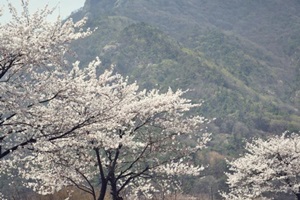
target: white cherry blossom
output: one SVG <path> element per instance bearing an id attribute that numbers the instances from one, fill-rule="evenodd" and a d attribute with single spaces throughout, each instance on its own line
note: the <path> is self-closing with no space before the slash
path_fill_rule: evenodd
<path id="1" fill-rule="evenodd" d="M 0 24 L 0 173 L 6 173 L 8 168 L 14 167 L 14 163 L 18 163 L 19 159 L 24 158 L 22 148 L 31 148 L 30 144 L 44 137 L 45 132 L 41 132 L 41 116 L 37 116 L 43 111 L 34 112 L 35 107 L 41 107 L 48 102 L 57 97 L 63 88 L 53 88 L 52 82 L 59 81 L 64 74 L 65 66 L 64 54 L 68 51 L 69 44 L 74 40 L 89 36 L 93 31 L 82 29 L 86 19 L 80 21 L 75 23 L 70 19 L 63 23 L 59 17 L 55 22 L 48 22 L 47 17 L 52 14 L 53 10 L 46 7 L 31 14 L 28 10 L 28 0 L 20 0 L 23 9 L 19 14 L 11 3 L 0 10 L 7 10 L 11 15 L 11 19 L 8 23 Z M 34 121 L 35 120 L 39 123 L 28 123 Z M 58 82 L 55 86 L 59 86 Z"/>
<path id="2" fill-rule="evenodd" d="M 293 134 L 285 133 L 280 136 L 274 136 L 264 140 L 259 138 L 247 143 L 246 148 L 247 153 L 233 161 L 229 162 L 231 173 L 226 173 L 230 190 L 228 194 L 223 193 L 223 197 L 226 199 L 255 199 L 259 197 L 268 198 L 264 195 L 267 193 L 271 194 L 281 192 L 294 194 L 299 200 L 300 196 L 300 180 L 299 176 L 300 170 L 300 134 L 292 133 Z"/>
<path id="3" fill-rule="evenodd" d="M 102 190 L 105 194 L 105 187 L 109 184 L 113 190 L 112 192 L 115 196 L 119 196 L 123 190 L 142 191 L 140 183 L 153 184 L 143 191 L 144 196 L 151 195 L 151 192 L 159 191 L 158 179 L 169 180 L 181 175 L 197 176 L 204 167 L 191 165 L 191 155 L 204 147 L 209 140 L 210 133 L 201 134 L 202 125 L 208 122 L 201 116 L 184 116 L 187 112 L 201 104 L 192 104 L 189 100 L 182 97 L 185 92 L 180 90 L 174 91 L 170 90 L 163 94 L 157 90 L 139 90 L 137 83 L 131 83 L 119 74 L 114 74 L 113 69 L 107 70 L 97 76 L 97 68 L 100 63 L 98 58 L 85 68 L 80 68 L 78 62 L 74 64 L 73 69 L 64 75 L 60 74 L 55 81 L 49 82 L 48 86 L 59 89 L 58 96 L 45 104 L 38 104 L 31 106 L 29 110 L 31 117 L 22 117 L 23 123 L 31 126 L 30 132 L 36 134 L 35 138 L 42 138 L 31 144 L 27 157 L 16 159 L 16 162 L 24 162 L 26 167 L 18 170 L 21 176 L 34 182 L 28 182 L 27 186 L 42 194 L 54 193 L 66 186 L 73 185 L 91 194 L 96 199 L 97 184 L 103 186 Z M 93 184 L 94 177 L 99 177 L 97 183 Z M 13 117 L 11 121 L 20 119 Z M 146 181 L 156 179 L 156 181 Z"/>

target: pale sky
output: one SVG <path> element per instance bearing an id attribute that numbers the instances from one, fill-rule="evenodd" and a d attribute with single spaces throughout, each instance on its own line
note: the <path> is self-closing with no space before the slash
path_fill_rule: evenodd
<path id="1" fill-rule="evenodd" d="M 83 7 L 85 0 L 29 0 L 29 5 L 30 11 L 34 11 L 40 8 L 42 8 L 47 4 L 48 4 L 50 8 L 55 7 L 57 7 L 54 14 L 53 18 L 50 18 L 50 20 L 54 20 L 60 13 L 61 18 L 63 19 L 70 15 L 71 13 L 72 12 L 82 7 Z M 3 7 L 4 5 L 4 10 L 3 14 L 0 18 L 0 22 L 5 22 L 9 20 L 9 12 L 5 9 L 8 7 L 6 6 L 8 1 L 9 2 L 13 4 L 16 8 L 20 8 L 21 3 L 21 0 L 0 0 L 0 6 Z"/>

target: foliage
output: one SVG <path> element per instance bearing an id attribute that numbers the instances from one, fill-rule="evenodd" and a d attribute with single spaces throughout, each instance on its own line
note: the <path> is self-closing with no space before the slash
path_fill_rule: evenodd
<path id="1" fill-rule="evenodd" d="M 170 86 L 177 88 L 190 89 L 194 92 L 187 94 L 194 100 L 203 99 L 205 102 L 198 112 L 213 117 L 217 116 L 223 120 L 229 116 L 234 120 L 244 124 L 245 129 L 253 133 L 257 130 L 265 132 L 280 132 L 281 130 L 276 131 L 276 126 L 286 127 L 291 130 L 297 129 L 296 125 L 300 121 L 294 120 L 290 123 L 285 120 L 285 115 L 292 114 L 299 115 L 297 109 L 296 86 L 289 80 L 294 80 L 294 68 L 287 68 L 283 74 L 280 58 L 253 41 L 249 41 L 234 31 L 223 31 L 222 27 L 210 28 L 203 24 L 203 20 L 198 20 L 196 25 L 195 19 L 202 19 L 203 16 L 211 18 L 211 16 L 206 16 L 208 10 L 213 6 L 224 3 L 216 1 L 205 2 L 199 1 L 184 2 L 177 0 L 172 2 L 140 1 L 119 1 L 119 6 L 107 1 L 89 1 L 84 9 L 78 13 L 82 15 L 86 12 L 91 14 L 90 24 L 99 24 L 98 35 L 104 30 L 109 34 L 101 34 L 101 41 L 95 39 L 88 48 L 82 43 L 84 50 L 76 49 L 80 54 L 99 55 L 106 68 L 115 63 L 117 70 L 129 76 L 130 81 L 138 80 L 143 88 L 160 87 L 164 92 Z M 244 6 L 245 12 L 254 12 L 255 4 L 238 1 L 236 6 Z M 261 118 L 265 119 L 265 125 L 255 125 Z M 231 19 L 228 12 L 225 19 L 232 23 Z M 280 120 L 280 124 L 271 123 L 272 120 Z M 231 1 L 223 9 L 230 9 Z M 267 3 L 263 9 L 272 6 Z M 198 9 L 205 9 L 199 14 Z M 221 13 L 225 11 L 218 7 Z M 185 9 L 189 12 L 179 12 Z M 104 6 L 109 10 L 103 11 Z M 216 22 L 212 18 L 211 23 Z M 143 12 L 144 7 L 148 10 Z M 238 15 L 243 15 L 239 11 Z M 129 9 L 133 7 L 138 9 Z"/>

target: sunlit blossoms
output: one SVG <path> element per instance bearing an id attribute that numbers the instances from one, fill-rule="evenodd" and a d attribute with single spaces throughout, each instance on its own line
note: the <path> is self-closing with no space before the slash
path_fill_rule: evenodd
<path id="1" fill-rule="evenodd" d="M 274 136 L 266 140 L 260 139 L 255 139 L 252 143 L 247 143 L 246 147 L 247 153 L 243 156 L 229 163 L 231 167 L 230 169 L 232 173 L 227 173 L 230 190 L 228 194 L 223 194 L 224 199 L 255 199 L 259 197 L 267 198 L 266 194 L 278 193 L 279 192 L 295 194 L 299 200 L 300 196 L 300 180 L 299 176 L 300 170 L 300 136 L 295 133 L 291 134 L 285 133 L 281 136 Z"/>
<path id="2" fill-rule="evenodd" d="M 91 194 L 97 200 L 96 191 L 101 191 L 99 199 L 103 199 L 109 184 L 114 197 L 119 197 L 124 190 L 133 191 L 126 195 L 142 194 L 146 196 L 154 192 L 160 191 L 159 179 L 170 180 L 176 176 L 185 175 L 197 176 L 204 167 L 192 165 L 192 154 L 203 148 L 209 140 L 209 133 L 201 134 L 202 124 L 209 122 L 202 117 L 197 116 L 187 117 L 184 113 L 201 104 L 191 104 L 189 100 L 182 97 L 184 92 L 179 90 L 174 92 L 170 89 L 167 93 L 162 93 L 157 90 L 140 91 L 136 83 L 129 83 L 127 79 L 118 74 L 113 74 L 111 69 L 97 76 L 97 69 L 100 60 L 96 60 L 87 67 L 80 70 L 77 63 L 64 79 L 56 81 L 60 88 L 65 88 L 57 97 L 41 107 L 33 106 L 34 112 L 42 116 L 39 125 L 37 121 L 26 122 L 36 126 L 41 131 L 47 133 L 43 140 L 32 144 L 31 156 L 21 160 L 26 163 L 26 169 L 19 169 L 22 177 L 35 181 L 26 183 L 30 187 L 42 194 L 52 193 L 70 185 L 75 185 L 80 189 Z M 100 177 L 95 183 L 95 177 Z"/>
<path id="3" fill-rule="evenodd" d="M 47 16 L 52 14 L 52 10 L 46 7 L 32 14 L 28 12 L 28 1 L 21 1 L 24 10 L 19 14 L 9 2 L 8 7 L 12 17 L 11 21 L 5 24 L 0 25 L 0 89 L 1 93 L 0 100 L 0 105 L 1 109 L 0 116 L 0 159 L 22 146 L 35 141 L 39 136 L 37 135 L 36 128 L 33 124 L 27 124 L 26 120 L 34 119 L 38 120 L 40 116 L 35 115 L 31 110 L 35 105 L 41 106 L 56 97 L 62 88 L 56 88 L 51 84 L 64 75 L 61 69 L 65 68 L 63 56 L 68 50 L 69 43 L 74 40 L 91 35 L 91 30 L 84 31 L 80 28 L 85 24 L 85 19 L 74 24 L 71 19 L 63 23 L 58 17 L 56 22 L 51 23 L 47 21 Z M 1 166 L 0 171 L 4 168 Z"/>
<path id="4" fill-rule="evenodd" d="M 1 72 L 2 81 L 4 81 L 15 73 L 30 72 L 40 66 L 44 67 L 54 65 L 61 65 L 63 62 L 63 55 L 68 49 L 68 45 L 74 40 L 91 35 L 91 30 L 84 31 L 80 28 L 85 24 L 86 18 L 80 21 L 75 23 L 70 19 L 63 23 L 59 17 L 55 22 L 48 22 L 47 17 L 52 14 L 53 10 L 48 9 L 47 5 L 44 9 L 39 10 L 32 14 L 29 13 L 28 8 L 28 0 L 22 0 L 23 11 L 19 14 L 12 4 L 8 3 L 8 7 L 11 14 L 12 18 L 8 23 L 1 25 L 0 30 Z"/>
<path id="5" fill-rule="evenodd" d="M 36 107 L 42 107 L 57 96 L 61 88 L 57 88 L 53 87 L 52 83 L 58 81 L 57 78 L 62 78 L 65 73 L 61 71 L 65 67 L 63 55 L 68 51 L 69 44 L 74 40 L 85 37 L 92 33 L 88 30 L 81 30 L 86 20 L 84 19 L 74 24 L 71 19 L 63 23 L 59 18 L 54 22 L 48 22 L 47 17 L 52 14 L 52 10 L 46 7 L 32 14 L 28 11 L 28 1 L 21 1 L 22 9 L 20 14 L 9 2 L 6 8 L 11 15 L 12 19 L 7 24 L 0 24 L 0 118 L 0 173 L 13 165 L 13 164 L 7 160 L 16 161 L 23 156 L 20 152 L 15 154 L 14 152 L 39 139 L 46 135 L 38 129 L 37 125 L 28 123 L 28 121 L 40 121 L 42 120 L 38 114 L 32 110 Z M 10 158 L 7 157 L 12 154 Z"/>

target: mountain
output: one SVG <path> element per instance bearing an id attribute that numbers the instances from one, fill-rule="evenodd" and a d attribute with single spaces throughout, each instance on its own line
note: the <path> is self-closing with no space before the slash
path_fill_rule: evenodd
<path id="1" fill-rule="evenodd" d="M 92 28 L 99 27 L 90 38 L 75 42 L 73 46 L 74 52 L 78 52 L 77 58 L 86 63 L 96 56 L 100 56 L 104 67 L 110 67 L 113 63 L 116 71 L 128 76 L 131 81 L 137 80 L 143 88 L 159 88 L 165 91 L 169 86 L 173 88 L 189 89 L 187 96 L 195 102 L 204 101 L 203 106 L 194 112 L 210 118 L 217 118 L 210 126 L 213 136 L 208 155 L 198 155 L 198 159 L 204 160 L 211 165 L 205 175 L 214 174 L 208 184 L 215 186 L 216 182 L 222 182 L 216 191 L 223 188 L 222 176 L 216 172 L 223 172 L 226 167 L 222 156 L 236 156 L 242 151 L 244 139 L 256 136 L 266 136 L 272 134 L 279 134 L 286 130 L 295 131 L 300 131 L 300 0 L 292 0 L 188 0 L 86 0 L 84 7 L 70 16 L 75 20 L 79 19 L 85 16 L 89 18 L 87 26 Z M 187 185 L 189 191 L 197 190 L 196 188 L 207 187 L 206 181 L 197 181 Z M 206 192 L 212 189 L 208 188 Z"/>
<path id="2" fill-rule="evenodd" d="M 99 27 L 91 38 L 79 42 L 74 45 L 74 51 L 79 52 L 81 60 L 86 61 L 90 60 L 95 56 L 100 55 L 104 65 L 116 64 L 116 71 L 130 76 L 132 80 L 136 79 L 145 87 L 149 88 L 157 86 L 163 88 L 170 86 L 176 88 L 191 89 L 190 95 L 195 101 L 204 100 L 204 105 L 201 110 L 206 116 L 219 118 L 216 122 L 218 132 L 233 134 L 237 122 L 241 122 L 244 127 L 242 135 L 252 136 L 258 133 L 279 133 L 287 129 L 294 130 L 300 130 L 300 95 L 299 62 L 300 26 L 299 1 L 268 0 L 262 1 L 258 0 L 254 1 L 233 0 L 224 2 L 220 0 L 175 0 L 171 1 L 161 0 L 138 0 L 134 1 L 126 0 L 87 0 L 83 8 L 71 16 L 76 20 L 84 16 L 89 16 L 88 27 Z"/>

